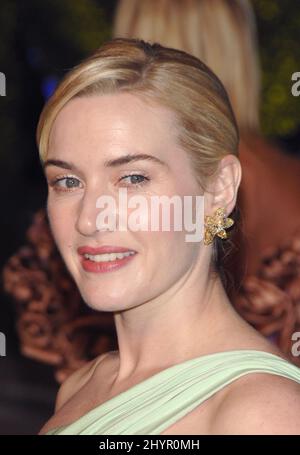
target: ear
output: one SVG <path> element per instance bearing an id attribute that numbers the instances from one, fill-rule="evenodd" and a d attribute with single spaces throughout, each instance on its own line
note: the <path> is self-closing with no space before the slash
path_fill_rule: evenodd
<path id="1" fill-rule="evenodd" d="M 205 207 L 206 214 L 211 214 L 219 207 L 224 207 L 227 217 L 232 211 L 236 203 L 237 195 L 242 175 L 241 165 L 238 157 L 232 154 L 228 154 L 220 161 L 216 172 L 212 181 L 210 182 L 208 194 L 206 194 Z"/>

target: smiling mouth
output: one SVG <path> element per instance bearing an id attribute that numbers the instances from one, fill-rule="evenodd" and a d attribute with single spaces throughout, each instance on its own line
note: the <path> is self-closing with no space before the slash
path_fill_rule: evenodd
<path id="1" fill-rule="evenodd" d="M 110 253 L 98 254 L 94 255 L 86 253 L 82 256 L 87 259 L 97 263 L 102 262 L 111 262 L 117 260 L 121 260 L 129 256 L 137 254 L 135 253 L 137 252 L 129 251 L 128 252 L 120 253 Z"/>
<path id="2" fill-rule="evenodd" d="M 124 252 L 99 254 L 94 255 L 87 253 L 80 255 L 81 259 L 81 264 L 83 268 L 86 272 L 97 273 L 103 273 L 117 270 L 125 266 L 130 263 L 137 254 L 137 252 L 131 251 Z"/>

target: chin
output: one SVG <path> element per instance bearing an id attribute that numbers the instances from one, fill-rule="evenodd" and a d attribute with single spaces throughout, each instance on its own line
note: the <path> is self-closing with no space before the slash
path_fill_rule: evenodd
<path id="1" fill-rule="evenodd" d="M 129 298 L 122 293 L 122 289 L 121 288 L 119 294 L 115 288 L 113 292 L 111 292 L 107 289 L 105 289 L 99 285 L 92 291 L 90 286 L 83 288 L 79 286 L 79 290 L 84 301 L 89 307 L 97 311 L 103 311 L 112 312 L 117 311 L 124 310 L 128 308 Z"/>
<path id="2" fill-rule="evenodd" d="M 97 302 L 92 300 L 90 300 L 83 298 L 84 301 L 87 306 L 93 310 L 99 312 L 111 312 L 118 311 L 113 308 L 113 305 L 109 304 L 109 302 L 106 302 L 106 304 L 102 303 L 103 304 L 99 303 L 99 299 Z"/>
<path id="3" fill-rule="evenodd" d="M 127 306 L 126 306 L 120 302 L 118 303 L 109 301 L 109 300 L 99 302 L 99 297 L 97 300 L 89 299 L 85 299 L 83 296 L 83 299 L 88 307 L 96 311 L 101 312 L 117 312 L 129 309 L 127 304 Z"/>

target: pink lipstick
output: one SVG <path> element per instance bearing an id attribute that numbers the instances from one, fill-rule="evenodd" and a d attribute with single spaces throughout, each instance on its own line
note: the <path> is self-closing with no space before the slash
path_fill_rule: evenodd
<path id="1" fill-rule="evenodd" d="M 128 248 L 108 245 L 103 245 L 105 246 L 95 248 L 95 247 L 86 246 L 80 247 L 77 250 L 80 256 L 81 260 L 81 264 L 84 270 L 88 272 L 99 273 L 105 273 L 111 271 L 117 270 L 126 265 L 133 259 L 137 252 Z"/>

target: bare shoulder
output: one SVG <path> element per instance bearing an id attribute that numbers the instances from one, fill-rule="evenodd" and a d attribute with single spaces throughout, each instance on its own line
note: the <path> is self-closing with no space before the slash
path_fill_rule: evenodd
<path id="1" fill-rule="evenodd" d="M 285 377 L 274 374 L 264 373 L 251 373 L 244 376 L 235 381 L 230 385 L 228 393 L 224 395 L 212 420 L 211 430 L 211 434 L 231 434 L 235 435 L 242 434 L 263 434 L 276 435 L 281 434 L 292 435 L 300 435 L 300 383 Z"/>
<path id="2" fill-rule="evenodd" d="M 110 353 L 108 352 L 98 356 L 94 359 L 88 362 L 80 368 L 72 373 L 61 385 L 59 389 L 56 397 L 55 408 L 55 413 L 64 406 L 63 405 L 85 385 L 97 367 Z"/>

